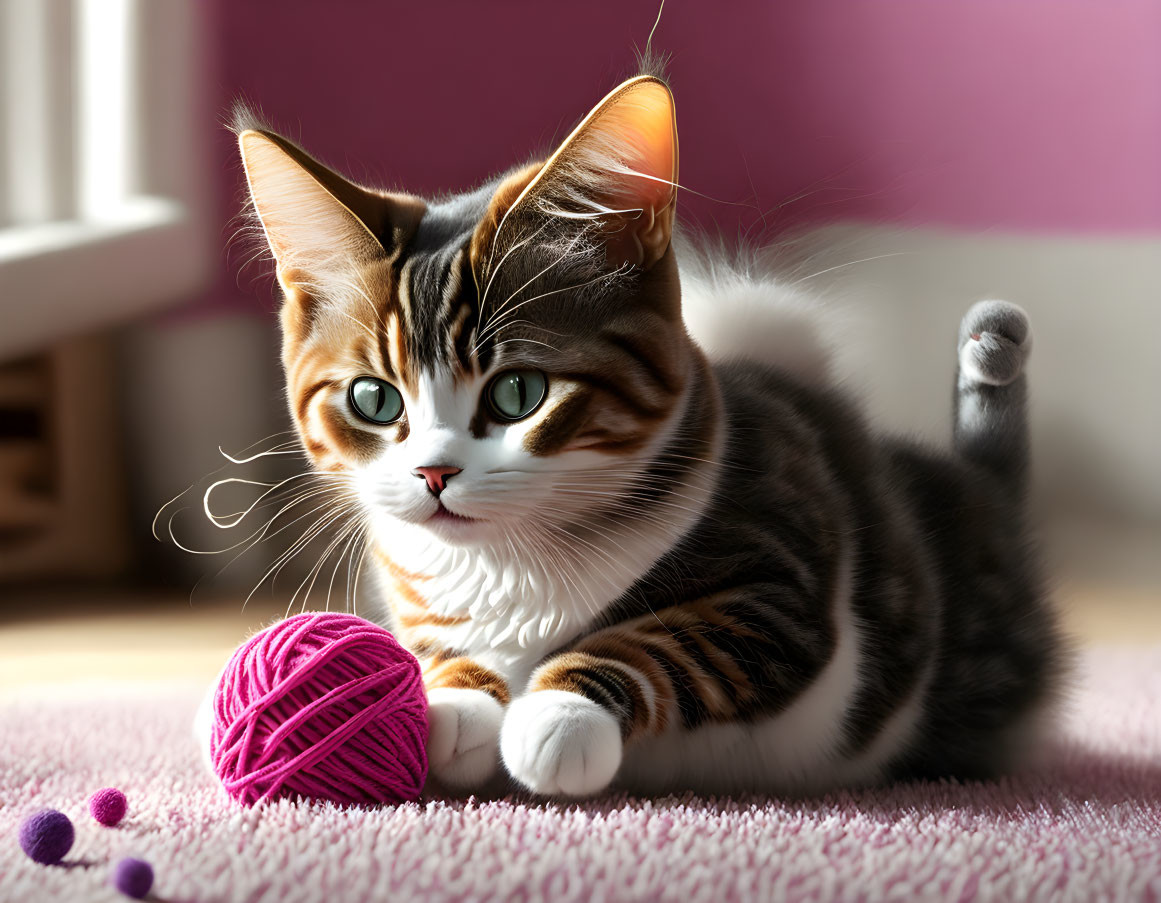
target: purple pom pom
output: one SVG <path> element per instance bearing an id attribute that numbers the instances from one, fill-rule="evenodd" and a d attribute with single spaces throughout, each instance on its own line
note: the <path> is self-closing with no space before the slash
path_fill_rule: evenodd
<path id="1" fill-rule="evenodd" d="M 133 858 L 123 858 L 115 866 L 113 881 L 115 887 L 122 893 L 135 899 L 142 899 L 148 895 L 153 883 L 154 877 L 152 867 L 145 861 Z"/>
<path id="2" fill-rule="evenodd" d="M 125 796 L 120 790 L 113 788 L 103 788 L 95 793 L 89 800 L 89 807 L 92 817 L 100 824 L 111 827 L 120 823 L 127 811 L 127 801 Z"/>
<path id="3" fill-rule="evenodd" d="M 32 815 L 21 824 L 19 835 L 19 842 L 26 854 L 36 862 L 47 865 L 58 864 L 72 847 L 75 835 L 72 823 L 66 815 L 56 810 L 46 809 Z"/>

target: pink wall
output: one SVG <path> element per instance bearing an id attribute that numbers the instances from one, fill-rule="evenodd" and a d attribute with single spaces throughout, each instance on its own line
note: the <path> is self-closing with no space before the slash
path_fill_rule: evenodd
<path id="1" fill-rule="evenodd" d="M 1161 229 L 1161 5 L 1151 0 L 739 0 L 712 4 L 670 0 L 654 45 L 672 54 L 685 186 L 717 200 L 685 195 L 683 213 L 728 230 L 767 231 L 835 218 L 1050 232 L 1155 232 Z M 360 179 L 427 192 L 466 187 L 534 152 L 545 150 L 622 76 L 632 73 L 634 44 L 643 44 L 656 11 L 655 1 L 596 0 L 568 5 L 522 0 L 500 3 L 454 0 L 431 3 L 343 2 L 217 3 L 213 10 L 222 102 L 241 92 L 320 157 Z M 231 140 L 223 134 L 218 149 L 225 207 L 233 213 L 238 182 Z"/>

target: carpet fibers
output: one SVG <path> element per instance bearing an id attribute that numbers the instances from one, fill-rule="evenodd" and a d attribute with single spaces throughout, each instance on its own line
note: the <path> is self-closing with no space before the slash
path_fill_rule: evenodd
<path id="1" fill-rule="evenodd" d="M 71 694 L 7 696 L 0 705 L 0 900 L 14 902 L 124 900 L 108 883 L 113 863 L 123 855 L 147 859 L 156 871 L 153 900 L 170 901 L 507 901 L 655 900 L 691 903 L 754 900 L 1003 900 L 1161 900 L 1161 649 L 1104 649 L 1084 654 L 1074 697 L 1049 760 L 1038 769 L 991 784 L 922 783 L 801 800 L 758 798 L 710 799 L 681 795 L 651 800 L 613 796 L 577 805 L 535 802 L 515 797 L 494 801 L 437 801 L 368 810 L 285 802 L 247 811 L 228 801 L 203 771 L 188 732 L 198 694 L 172 688 L 128 688 L 118 696 L 81 687 Z M 77 842 L 63 866 L 41 867 L 21 854 L 16 827 L 28 813 L 45 806 L 63 809 L 77 824 Z M 85 800 L 95 789 L 112 785 L 126 791 L 130 813 L 118 828 L 102 828 L 87 815 Z"/>

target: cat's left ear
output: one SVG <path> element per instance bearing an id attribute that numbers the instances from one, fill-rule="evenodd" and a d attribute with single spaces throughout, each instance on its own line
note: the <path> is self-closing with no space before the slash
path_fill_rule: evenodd
<path id="1" fill-rule="evenodd" d="M 241 108 L 236 114 L 235 128 L 252 202 L 278 266 L 278 274 L 285 287 L 301 278 L 308 283 L 325 282 L 328 275 L 348 270 L 352 263 L 368 262 L 389 253 L 421 217 L 424 205 L 415 198 L 362 188 L 320 163 L 292 142 L 257 123 L 248 122 L 249 112 Z"/>
<path id="2" fill-rule="evenodd" d="M 652 76 L 640 76 L 625 82 L 605 97 L 580 123 L 515 199 L 510 213 L 592 220 L 598 223 L 611 265 L 627 264 L 648 269 L 668 251 L 674 225 L 678 171 L 678 144 L 673 96 L 665 83 Z"/>

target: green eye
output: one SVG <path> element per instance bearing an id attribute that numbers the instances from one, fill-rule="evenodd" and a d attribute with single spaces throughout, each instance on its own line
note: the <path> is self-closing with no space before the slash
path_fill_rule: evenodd
<path id="1" fill-rule="evenodd" d="M 502 373 L 491 382 L 487 390 L 487 401 L 492 412 L 499 419 L 509 421 L 519 420 L 531 414 L 542 402 L 546 393 L 546 378 L 543 373 L 533 370 L 515 370 Z"/>
<path id="2" fill-rule="evenodd" d="M 349 394 L 351 405 L 357 414 L 368 421 L 379 424 L 388 424 L 397 420 L 403 414 L 403 399 L 398 390 L 388 382 L 372 377 L 360 377 L 351 382 Z"/>

